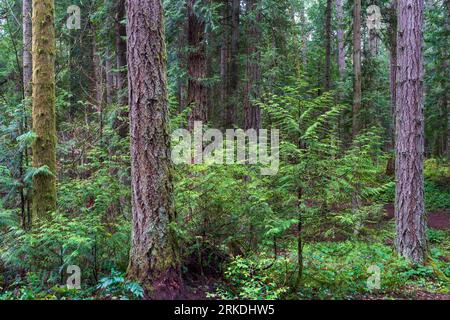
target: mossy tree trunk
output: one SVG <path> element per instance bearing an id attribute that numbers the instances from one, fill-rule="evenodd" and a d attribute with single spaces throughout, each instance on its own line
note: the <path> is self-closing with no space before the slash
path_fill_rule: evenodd
<path id="1" fill-rule="evenodd" d="M 166 68 L 166 53 L 164 35 L 163 8 L 161 0 L 127 0 L 128 21 L 127 32 L 128 44 L 129 88 L 132 168 L 132 210 L 133 220 L 132 243 L 128 273 L 129 278 L 139 281 L 144 287 L 149 298 L 154 299 L 176 299 L 181 285 L 181 279 L 175 238 L 170 229 L 170 224 L 175 218 L 173 202 L 173 191 L 171 171 L 170 146 Z"/>
<path id="2" fill-rule="evenodd" d="M 33 168 L 40 168 L 47 166 L 52 174 L 46 172 L 35 175 L 33 179 L 33 194 L 32 209 L 33 215 L 37 218 L 48 218 L 50 213 L 56 210 L 56 136 L 55 103 L 55 73 L 54 69 L 56 45 L 55 40 L 54 13 L 54 0 L 33 0 L 32 5 L 32 40 L 33 74 L 32 78 L 33 88 L 32 92 L 33 102 L 32 114 L 33 120 L 33 130 L 37 137 L 33 143 L 32 147 L 33 153 Z"/>

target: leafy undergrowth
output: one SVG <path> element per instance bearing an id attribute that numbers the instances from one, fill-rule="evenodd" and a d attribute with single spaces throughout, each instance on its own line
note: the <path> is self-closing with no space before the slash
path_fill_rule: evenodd
<path id="1" fill-rule="evenodd" d="M 304 267 L 303 276 L 298 290 L 292 291 L 291 286 L 295 279 L 297 271 L 295 265 L 296 256 L 294 244 L 288 255 L 275 261 L 263 253 L 250 258 L 236 257 L 228 266 L 223 282 L 214 293 L 210 293 L 209 297 L 219 299 L 361 299 L 369 298 L 390 299 L 402 298 L 407 299 L 416 299 L 418 293 L 427 293 L 430 297 L 449 294 L 450 276 L 450 232 L 429 230 L 430 248 L 429 260 L 425 266 L 412 265 L 398 256 L 390 240 L 382 242 L 381 239 L 390 239 L 386 235 L 393 234 L 391 230 L 394 225 L 390 224 L 385 229 L 378 233 L 378 237 L 369 242 L 361 240 L 355 240 L 340 242 L 323 242 L 306 244 L 304 248 Z M 376 285 L 376 273 L 379 269 L 379 286 Z"/>
<path id="2" fill-rule="evenodd" d="M 411 265 L 406 261 L 398 257 L 392 244 L 393 234 L 393 223 L 389 222 L 383 228 L 376 231 L 367 239 L 355 239 L 339 242 L 325 242 L 309 243 L 304 246 L 304 271 L 298 290 L 293 291 L 292 286 L 297 276 L 295 243 L 275 260 L 271 254 L 264 252 L 248 257 L 238 256 L 228 262 L 225 269 L 223 280 L 219 281 L 214 291 L 207 293 L 206 299 L 244 299 L 257 300 L 292 299 L 414 299 L 421 295 L 431 298 L 450 294 L 450 231 L 429 230 L 430 254 L 429 260 L 425 266 Z M 97 299 L 110 300 L 143 298 L 143 290 L 138 284 L 127 280 L 123 273 L 113 270 L 111 275 L 103 278 L 94 286 L 82 286 L 82 290 L 70 290 L 63 286 L 46 287 L 35 273 L 28 273 L 24 279 L 12 284 L 0 294 L 0 300 L 11 299 L 36 299 L 40 300 L 67 299 Z M 379 269 L 379 288 L 371 288 L 370 284 L 376 284 L 376 273 Z"/>
<path id="3" fill-rule="evenodd" d="M 0 300 L 90 300 L 96 299 L 105 300 L 135 300 L 144 298 L 144 292 L 141 286 L 137 283 L 127 280 L 124 274 L 118 271 L 112 270 L 111 275 L 100 279 L 97 286 L 88 287 L 82 286 L 81 290 L 73 289 L 68 289 L 67 286 L 54 286 L 50 288 L 45 288 L 35 273 L 28 273 L 24 281 L 18 281 L 12 284 L 9 289 L 0 294 Z"/>

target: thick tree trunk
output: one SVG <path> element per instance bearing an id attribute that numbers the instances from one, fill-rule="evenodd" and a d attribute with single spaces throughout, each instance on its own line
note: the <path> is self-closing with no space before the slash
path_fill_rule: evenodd
<path id="1" fill-rule="evenodd" d="M 173 190 L 171 172 L 170 146 L 166 68 L 166 56 L 162 0 L 127 0 L 128 24 L 127 28 L 128 46 L 129 86 L 131 141 L 132 173 L 132 210 L 133 220 L 132 243 L 128 276 L 132 279 L 138 280 L 144 287 L 150 299 L 176 299 L 181 285 L 181 279 L 175 238 L 170 229 L 170 224 L 175 218 L 173 202 Z"/>
<path id="2" fill-rule="evenodd" d="M 259 25 L 261 18 L 260 12 L 256 12 L 258 3 L 257 0 L 247 0 L 248 10 L 255 16 L 255 20 L 250 22 L 249 33 L 249 41 L 247 49 L 247 61 L 246 70 L 247 82 L 245 87 L 244 104 L 244 111 L 245 129 L 252 129 L 259 130 L 261 127 L 261 111 L 259 106 L 256 105 L 251 101 L 259 96 L 258 83 L 261 80 L 260 56 L 257 46 L 261 40 L 261 31 Z"/>
<path id="3" fill-rule="evenodd" d="M 353 71 L 354 75 L 353 96 L 353 113 L 352 136 L 356 137 L 361 129 L 360 115 L 361 107 L 361 0 L 354 0 L 353 17 Z"/>
<path id="4" fill-rule="evenodd" d="M 32 77 L 32 14 L 32 0 L 23 0 L 23 37 L 23 82 L 25 97 L 27 98 L 31 97 L 32 87 L 31 83 Z"/>
<path id="5" fill-rule="evenodd" d="M 55 74 L 54 67 L 56 50 L 54 20 L 54 0 L 33 0 L 32 30 L 33 74 L 32 78 L 33 88 L 33 132 L 37 135 L 32 145 L 33 155 L 33 167 L 36 168 L 47 166 L 51 173 L 44 173 L 36 174 L 33 179 L 33 194 L 32 211 L 34 216 L 39 219 L 48 219 L 50 212 L 56 211 L 56 132 L 55 105 Z"/>
<path id="6" fill-rule="evenodd" d="M 331 88 L 331 30 L 332 8 L 332 0 L 327 0 L 325 23 L 325 91 L 329 91 Z"/>
<path id="7" fill-rule="evenodd" d="M 188 61 L 188 72 L 189 76 L 188 87 L 188 105 L 192 109 L 189 115 L 189 129 L 192 130 L 195 121 L 207 122 L 208 90 L 204 82 L 205 82 L 207 72 L 206 59 L 206 50 L 204 40 L 204 35 L 205 23 L 202 18 L 198 16 L 196 12 L 194 12 L 194 7 L 199 0 L 188 0 L 188 41 L 190 49 Z"/>
<path id="8" fill-rule="evenodd" d="M 423 103 L 423 54 L 422 50 L 423 38 L 423 11 L 424 5 L 423 0 L 398 0 L 398 49 L 397 53 L 398 63 L 397 81 L 396 160 L 396 198 L 395 209 L 397 234 L 396 243 L 397 249 L 400 254 L 415 263 L 423 263 L 426 255 L 426 246 L 424 192 L 423 164 L 424 160 L 424 126 Z"/>
<path id="9" fill-rule="evenodd" d="M 344 35 L 344 27 L 343 23 L 344 17 L 343 4 L 343 0 L 336 0 L 336 9 L 337 27 L 337 31 L 338 53 L 338 67 L 339 71 L 340 79 L 343 80 L 345 72 L 345 58 Z"/>

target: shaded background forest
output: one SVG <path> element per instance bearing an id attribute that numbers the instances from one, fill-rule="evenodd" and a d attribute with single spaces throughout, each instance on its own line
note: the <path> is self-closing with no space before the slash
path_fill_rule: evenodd
<path id="1" fill-rule="evenodd" d="M 354 1 L 282 0 L 229 0 L 222 1 L 164 0 L 168 70 L 170 128 L 190 127 L 194 119 L 203 121 L 213 128 L 279 128 L 281 132 L 281 162 L 279 175 L 271 177 L 260 176 L 258 166 L 177 165 L 174 171 L 176 222 L 171 226 L 178 238 L 183 276 L 189 289 L 188 297 L 229 299 L 332 298 L 379 296 L 448 296 L 450 271 L 449 240 L 450 181 L 448 121 L 448 30 L 450 6 L 446 0 L 425 1 L 424 55 L 425 71 L 425 202 L 433 224 L 428 232 L 430 243 L 430 262 L 425 265 L 412 265 L 396 255 L 393 245 L 395 235 L 392 217 L 395 190 L 393 160 L 394 149 L 392 61 L 396 46 L 395 32 L 396 12 L 388 0 L 363 1 L 359 29 L 361 33 L 361 71 L 354 74 L 355 36 Z M 22 1 L 0 0 L 0 298 L 142 298 L 143 290 L 140 285 L 125 278 L 129 255 L 131 227 L 131 204 L 125 4 L 123 0 L 56 1 L 56 93 L 58 209 L 51 222 L 31 228 L 31 181 L 38 172 L 31 167 L 30 146 L 34 137 L 30 129 L 31 105 L 25 82 L 27 69 L 23 38 Z M 64 289 L 68 265 L 79 265 L 83 274 L 82 291 Z M 383 24 L 381 30 L 368 30 L 366 9 L 371 5 L 380 6 Z M 65 27 L 70 4 L 81 8 L 81 30 L 70 30 Z M 366 286 L 371 265 L 382 269 L 382 287 L 375 292 Z M 354 87 L 356 77 L 361 79 L 360 106 L 355 107 L 358 89 Z"/>

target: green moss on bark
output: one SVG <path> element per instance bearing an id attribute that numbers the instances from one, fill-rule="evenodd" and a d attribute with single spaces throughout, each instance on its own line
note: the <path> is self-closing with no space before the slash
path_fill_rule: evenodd
<path id="1" fill-rule="evenodd" d="M 55 108 L 55 74 L 54 69 L 56 45 L 55 40 L 54 13 L 54 0 L 33 0 L 32 29 L 32 38 L 33 74 L 32 78 L 33 88 L 33 112 L 32 110 L 33 130 L 37 137 L 32 145 L 33 155 L 33 167 L 38 168 L 46 165 L 54 175 L 42 174 L 35 175 L 33 179 L 33 204 L 32 208 L 33 216 L 38 219 L 48 219 L 51 212 L 56 211 L 56 131 Z"/>

